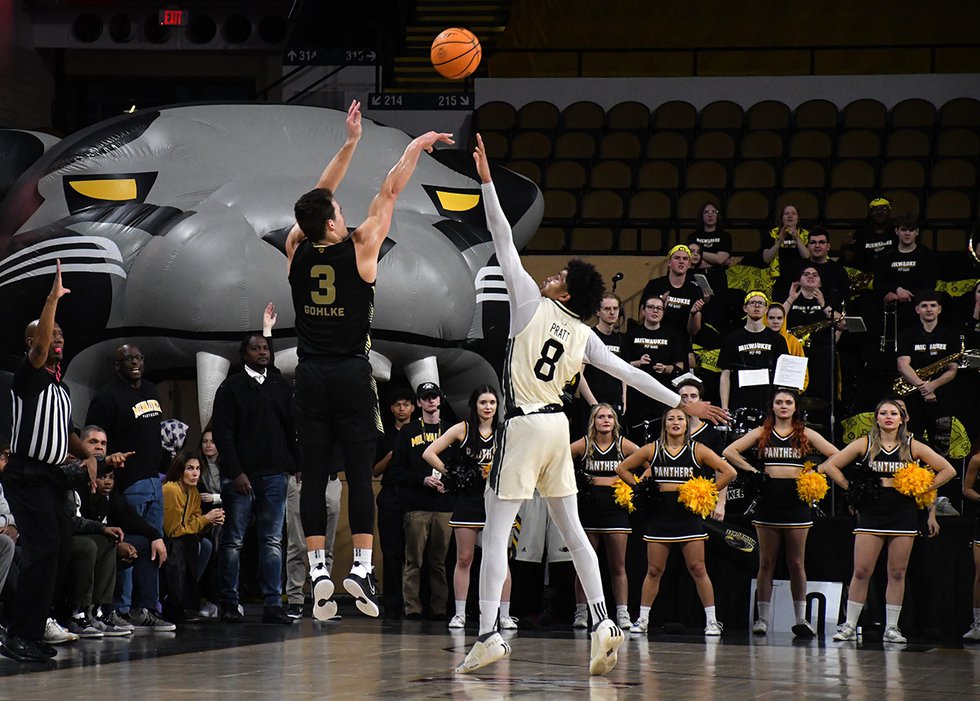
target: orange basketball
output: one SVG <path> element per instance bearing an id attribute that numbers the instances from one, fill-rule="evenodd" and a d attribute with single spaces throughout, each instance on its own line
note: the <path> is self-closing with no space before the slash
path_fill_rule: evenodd
<path id="1" fill-rule="evenodd" d="M 482 54 L 480 43 L 477 37 L 471 32 L 464 28 L 449 28 L 440 33 L 433 41 L 430 53 L 432 63 L 436 71 L 443 76 L 450 79 L 462 79 L 473 73 L 479 65 Z"/>

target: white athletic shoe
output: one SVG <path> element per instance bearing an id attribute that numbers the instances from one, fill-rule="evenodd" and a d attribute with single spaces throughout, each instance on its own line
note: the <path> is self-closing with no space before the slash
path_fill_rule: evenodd
<path id="1" fill-rule="evenodd" d="M 618 649 L 624 640 L 623 632 L 611 619 L 605 619 L 599 623 L 591 634 L 591 657 L 589 670 L 591 675 L 596 676 L 604 675 L 614 668 L 618 659 Z"/>
<path id="2" fill-rule="evenodd" d="M 465 627 L 465 617 L 457 614 L 453 616 L 448 625 L 449 629 L 460 629 Z"/>
<path id="3" fill-rule="evenodd" d="M 632 623 L 630 629 L 632 634 L 646 634 L 648 631 L 648 619 L 639 618 Z"/>
<path id="4" fill-rule="evenodd" d="M 963 637 L 964 640 L 969 641 L 980 641 L 980 621 L 974 621 L 971 627 Z"/>
<path id="5" fill-rule="evenodd" d="M 511 651 L 510 645 L 502 638 L 500 634 L 495 632 L 484 641 L 477 640 L 461 664 L 454 669 L 457 674 L 467 674 L 508 656 Z"/>
<path id="6" fill-rule="evenodd" d="M 704 632 L 705 635 L 711 637 L 717 637 L 722 635 L 723 625 L 715 619 L 707 622 Z"/>
<path id="7" fill-rule="evenodd" d="M 579 611 L 575 613 L 572 625 L 573 629 L 588 629 L 588 611 Z"/>
<path id="8" fill-rule="evenodd" d="M 498 627 L 501 630 L 518 630 L 518 619 L 510 616 L 500 616 Z"/>
<path id="9" fill-rule="evenodd" d="M 338 608 L 337 603 L 331 599 L 335 589 L 334 583 L 328 574 L 323 574 L 316 577 L 312 584 L 313 602 L 313 618 L 319 621 L 327 621 L 337 614 Z"/>
<path id="10" fill-rule="evenodd" d="M 898 627 L 894 625 L 891 625 L 886 627 L 882 637 L 883 642 L 896 643 L 907 643 L 907 639 L 902 634 Z"/>
<path id="11" fill-rule="evenodd" d="M 833 636 L 833 641 L 849 641 L 856 640 L 857 634 L 855 626 L 846 621 L 839 625 L 836 632 Z"/>
<path id="12" fill-rule="evenodd" d="M 764 619 L 759 618 L 755 621 L 752 627 L 752 633 L 755 635 L 766 635 L 768 632 L 768 622 Z"/>
<path id="13" fill-rule="evenodd" d="M 617 614 L 617 622 L 618 626 L 622 629 L 624 633 L 631 632 L 632 625 L 628 612 L 622 611 Z"/>
<path id="14" fill-rule="evenodd" d="M 74 633 L 64 629 L 54 618 L 47 618 L 42 642 L 53 645 L 75 642 L 80 638 L 79 634 Z"/>

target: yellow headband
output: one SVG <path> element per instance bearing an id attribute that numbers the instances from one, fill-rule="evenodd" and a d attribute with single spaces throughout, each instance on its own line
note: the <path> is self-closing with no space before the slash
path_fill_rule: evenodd
<path id="1" fill-rule="evenodd" d="M 869 202 L 869 209 L 877 207 L 891 207 L 890 203 L 887 199 L 878 197 Z"/>
<path id="2" fill-rule="evenodd" d="M 675 253 L 679 251 L 686 252 L 690 257 L 691 253 L 690 249 L 687 245 L 681 244 L 677 244 L 671 248 L 668 252 L 668 260 Z"/>
<path id="3" fill-rule="evenodd" d="M 757 290 L 753 290 L 746 294 L 743 301 L 743 305 L 748 303 L 751 298 L 758 296 L 762 297 L 767 305 L 770 303 L 769 297 L 764 292 Z"/>

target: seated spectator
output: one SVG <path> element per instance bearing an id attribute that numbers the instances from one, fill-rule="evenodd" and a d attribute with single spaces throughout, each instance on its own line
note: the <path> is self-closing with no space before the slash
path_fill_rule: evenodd
<path id="1" fill-rule="evenodd" d="M 60 583 L 65 595 L 62 603 L 55 599 L 59 622 L 67 631 L 85 639 L 99 639 L 105 636 L 125 636 L 133 633 L 132 629 L 113 626 L 100 620 L 97 610 L 100 606 L 111 607 L 116 575 L 116 545 L 124 540 L 124 532 L 118 527 L 106 525 L 99 521 L 82 517 L 79 511 L 81 500 L 76 491 L 67 491 L 64 507 L 70 515 L 72 526 L 72 539 L 68 567 Z"/>
<path id="2" fill-rule="evenodd" d="M 773 282 L 772 297 L 776 299 L 785 298 L 789 285 L 797 276 L 800 264 L 809 258 L 809 251 L 807 247 L 809 232 L 800 225 L 799 215 L 796 207 L 788 204 L 782 210 L 778 224 L 769 233 L 772 243 L 768 248 L 764 247 L 762 254 L 764 263 L 768 265 Z"/>
<path id="3" fill-rule="evenodd" d="M 213 544 L 204 534 L 214 526 L 223 524 L 225 512 L 219 508 L 211 509 L 207 514 L 203 514 L 198 486 L 201 470 L 200 462 L 191 452 L 183 451 L 178 453 L 166 475 L 163 487 L 164 511 L 164 534 L 169 556 L 164 566 L 164 575 L 167 586 L 167 595 L 163 602 L 167 617 L 173 620 L 187 620 L 189 611 L 192 617 L 197 614 L 200 603 L 198 591 L 198 584 L 213 553 Z"/>
<path id="4" fill-rule="evenodd" d="M 115 482 L 114 470 L 107 465 L 101 466 L 96 480 L 97 488 L 95 493 L 82 495 L 79 512 L 84 517 L 121 528 L 124 534 L 124 540 L 116 544 L 117 570 L 132 569 L 141 571 L 140 577 L 145 580 L 159 576 L 158 570 L 168 558 L 162 532 L 150 525 L 114 488 Z M 103 622 L 118 628 L 157 632 L 174 631 L 177 626 L 158 617 L 153 609 L 153 622 L 149 624 L 143 615 L 126 617 L 116 609 L 104 605 L 99 616 Z M 143 606 L 148 606 L 150 602 L 144 598 L 137 597 L 135 601 Z"/>

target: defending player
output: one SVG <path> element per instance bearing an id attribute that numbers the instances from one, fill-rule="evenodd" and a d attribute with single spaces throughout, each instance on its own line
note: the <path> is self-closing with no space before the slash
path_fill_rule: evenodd
<path id="1" fill-rule="evenodd" d="M 597 558 L 579 521 L 567 419 L 561 412 L 561 389 L 586 361 L 670 406 L 680 405 L 680 397 L 651 378 L 613 355 L 583 322 L 597 311 L 603 294 L 602 278 L 592 265 L 572 260 L 564 270 L 537 285 L 522 267 L 510 228 L 494 189 L 482 140 L 478 134 L 474 158 L 482 187 L 483 201 L 496 252 L 508 290 L 510 310 L 510 339 L 503 379 L 507 415 L 485 494 L 487 520 L 484 532 L 484 555 L 480 579 L 480 626 L 478 639 L 456 672 L 469 673 L 508 655 L 511 649 L 496 630 L 499 602 L 507 565 L 506 552 L 508 534 L 523 500 L 530 498 L 537 487 L 568 548 L 585 592 L 593 622 L 590 673 L 601 676 L 614 668 L 624 632 L 607 616 Z M 722 421 L 725 412 L 700 401 L 684 405 L 684 412 Z"/>
<path id="2" fill-rule="evenodd" d="M 380 613 L 373 572 L 372 557 L 374 510 L 371 469 L 375 455 L 375 443 L 382 431 L 376 389 L 368 358 L 379 250 L 388 233 L 396 200 L 409 181 L 423 149 L 429 153 L 437 142 L 452 144 L 451 134 L 429 132 L 413 140 L 382 182 L 380 190 L 369 205 L 367 217 L 351 234 L 347 231 L 341 207 L 334 194 L 348 168 L 361 135 L 361 116 L 358 101 L 353 101 L 346 122 L 348 139 L 322 173 L 315 189 L 303 195 L 294 206 L 297 224 L 289 233 L 286 244 L 291 291 L 295 312 L 299 362 L 296 370 L 295 410 L 304 486 L 301 498 L 301 518 L 309 554 L 315 618 L 328 621 L 338 610 L 331 598 L 334 588 L 325 565 L 326 506 L 323 497 L 330 469 L 327 459 L 339 443 L 349 489 L 349 519 L 354 551 L 353 566 L 343 584 L 362 613 L 375 617 Z"/>

